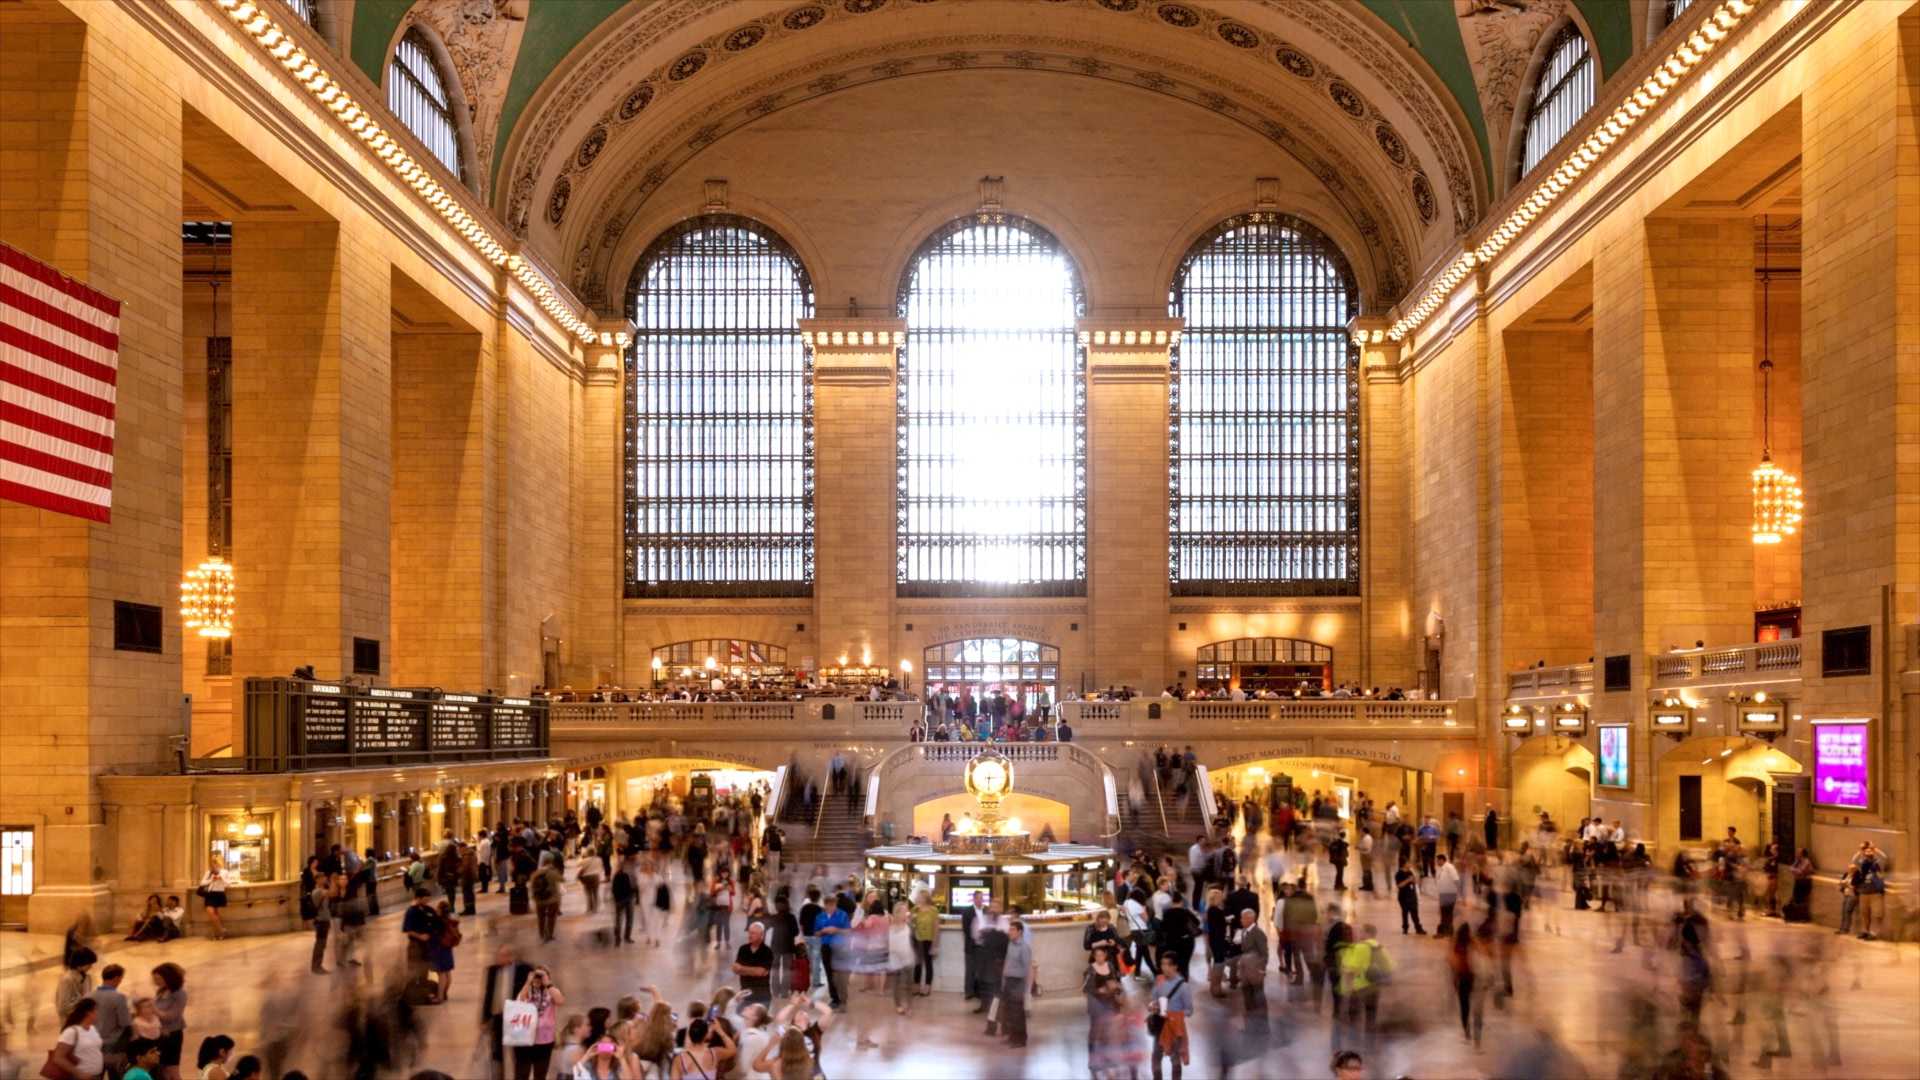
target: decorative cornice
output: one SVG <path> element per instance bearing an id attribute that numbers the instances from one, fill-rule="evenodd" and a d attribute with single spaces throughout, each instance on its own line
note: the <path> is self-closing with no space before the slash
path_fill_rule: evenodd
<path id="1" fill-rule="evenodd" d="M 1557 168 L 1528 191 L 1517 186 L 1504 202 L 1505 216 L 1492 225 L 1499 211 L 1474 230 L 1473 246 L 1451 259 L 1389 330 L 1390 340 L 1400 341 L 1440 308 L 1476 265 L 1488 264 L 1526 232 L 1534 221 L 1612 153 L 1615 144 L 1647 117 L 1656 114 L 1672 91 L 1687 81 L 1687 76 L 1744 25 L 1761 0 L 1726 0 L 1709 10 L 1707 4 L 1697 4 L 1668 35 L 1690 28 L 1662 61 L 1650 49 L 1621 75 L 1649 72 L 1636 86 L 1620 76 L 1613 80 L 1615 106 L 1604 114 L 1598 102 L 1584 121 L 1558 143 L 1555 149 L 1567 148 Z"/>
<path id="2" fill-rule="evenodd" d="M 1079 343 L 1091 349 L 1115 349 L 1136 351 L 1158 347 L 1164 349 L 1178 344 L 1185 320 L 1178 317 L 1116 317 L 1096 314 L 1078 319 L 1075 324 Z"/>
<path id="3" fill-rule="evenodd" d="M 431 155 L 415 155 L 420 145 L 388 111 L 383 103 L 362 104 L 356 93 L 365 89 L 341 83 L 318 59 L 330 55 L 308 28 L 274 17 L 291 13 L 268 0 L 212 0 L 213 6 L 228 15 L 233 27 L 279 66 L 285 74 L 404 185 L 493 266 L 505 268 L 551 317 L 583 340 L 591 331 L 572 298 L 556 287 L 551 276 L 496 237 L 489 210 L 470 204 L 463 189 Z"/>
<path id="4" fill-rule="evenodd" d="M 848 316 L 801 319 L 798 324 L 802 341 L 818 353 L 829 350 L 870 352 L 894 348 L 904 344 L 906 324 L 904 319 Z"/>

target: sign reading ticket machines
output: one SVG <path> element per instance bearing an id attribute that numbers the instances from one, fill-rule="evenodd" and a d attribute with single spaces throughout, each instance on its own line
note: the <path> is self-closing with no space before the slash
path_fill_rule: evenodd
<path id="1" fill-rule="evenodd" d="M 1817 722 L 1813 724 L 1814 760 L 1813 801 L 1817 806 L 1866 811 L 1870 805 L 1869 766 L 1869 724 L 1863 721 Z"/>

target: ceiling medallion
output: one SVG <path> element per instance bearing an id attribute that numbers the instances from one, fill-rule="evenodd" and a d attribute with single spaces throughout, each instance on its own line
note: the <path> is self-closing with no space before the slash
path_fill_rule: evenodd
<path id="1" fill-rule="evenodd" d="M 802 31 L 818 25 L 827 17 L 823 8 L 809 5 L 795 9 L 782 18 L 782 25 L 792 31 Z"/>
<path id="2" fill-rule="evenodd" d="M 595 125 L 586 135 L 576 153 L 576 167 L 582 170 L 589 168 L 605 148 L 608 138 L 608 130 L 602 125 Z"/>
<path id="3" fill-rule="evenodd" d="M 748 24 L 733 31 L 723 40 L 723 47 L 730 52 L 739 52 L 750 48 L 764 40 L 766 33 L 765 28 L 757 24 Z"/>
<path id="4" fill-rule="evenodd" d="M 547 217 L 550 223 L 557 226 L 564 218 L 570 197 L 570 181 L 565 174 L 555 181 L 548 200 Z"/>
<path id="5" fill-rule="evenodd" d="M 1403 140 L 1389 125 L 1382 123 L 1375 126 L 1375 136 L 1382 150 L 1395 165 L 1405 165 L 1408 159 L 1407 150 Z"/>
<path id="6" fill-rule="evenodd" d="M 708 56 L 704 51 L 696 49 L 687 53 L 674 62 L 668 71 L 668 78 L 673 81 L 681 81 L 691 77 L 698 72 L 707 64 Z"/>
<path id="7" fill-rule="evenodd" d="M 1313 79 L 1317 73 L 1317 67 L 1310 58 L 1290 46 L 1283 45 L 1275 49 L 1275 60 L 1289 73 L 1303 79 Z"/>
<path id="8" fill-rule="evenodd" d="M 1415 174 L 1412 181 L 1412 191 L 1416 207 L 1423 224 L 1432 224 L 1437 214 L 1437 205 L 1435 195 L 1430 183 L 1424 174 Z"/>
<path id="9" fill-rule="evenodd" d="M 649 105 L 655 96 L 655 89 L 652 83 L 643 83 L 636 87 L 623 99 L 616 112 L 618 119 L 624 122 L 631 120 Z"/>
<path id="10" fill-rule="evenodd" d="M 1138 9 L 1140 0 L 1096 0 L 1101 6 L 1113 12 L 1128 13 Z"/>
<path id="11" fill-rule="evenodd" d="M 1162 21 L 1179 28 L 1190 29 L 1199 25 L 1201 20 L 1198 14 L 1191 9 L 1179 4 L 1163 4 L 1157 8 L 1157 13 Z"/>
<path id="12" fill-rule="evenodd" d="M 860 15 L 867 14 L 878 10 L 885 6 L 887 0 L 844 0 L 843 7 L 849 14 Z"/>
<path id="13" fill-rule="evenodd" d="M 1367 107 L 1358 92 L 1346 84 L 1336 80 L 1328 84 L 1328 94 L 1332 101 L 1344 111 L 1355 117 L 1364 117 Z"/>
<path id="14" fill-rule="evenodd" d="M 1217 35 L 1228 44 L 1243 49 L 1256 49 L 1260 44 L 1259 35 L 1253 30 L 1241 24 L 1230 21 L 1223 21 L 1215 27 Z"/>

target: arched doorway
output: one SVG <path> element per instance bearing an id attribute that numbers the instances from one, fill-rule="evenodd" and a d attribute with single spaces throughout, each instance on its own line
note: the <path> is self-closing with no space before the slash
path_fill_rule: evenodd
<path id="1" fill-rule="evenodd" d="M 1047 703 L 1058 701 L 1059 647 L 1018 637 L 962 638 L 929 646 L 923 652 L 924 683 L 929 693 L 940 692 L 959 698 L 964 694 L 979 702 L 996 691 L 1021 700 L 1030 714 L 1039 706 L 1043 695 Z"/>
<path id="2" fill-rule="evenodd" d="M 1517 831 L 1531 831 L 1539 822 L 1541 814 L 1545 813 L 1564 836 L 1581 820 L 1591 815 L 1592 787 L 1596 773 L 1596 758 L 1592 751 L 1577 741 L 1557 736 L 1527 738 L 1512 754 L 1512 807 Z"/>
<path id="3" fill-rule="evenodd" d="M 1304 687 L 1331 689 L 1333 656 L 1332 647 L 1301 639 L 1270 637 L 1229 639 L 1201 646 L 1196 652 L 1195 685 L 1202 690 L 1239 689 L 1251 694 L 1267 690 L 1287 694 Z"/>
<path id="4" fill-rule="evenodd" d="M 1344 823 L 1352 823 L 1364 798 L 1372 801 L 1376 823 L 1383 819 L 1389 804 L 1396 806 L 1402 819 L 1415 824 L 1424 816 L 1438 816 L 1432 772 L 1391 763 L 1344 756 L 1316 755 L 1267 758 L 1209 768 L 1209 782 L 1217 798 L 1242 803 L 1250 797 L 1263 806 L 1273 806 L 1282 789 L 1290 794 L 1298 808 L 1309 812 L 1316 798 L 1332 806 L 1333 816 Z"/>
<path id="5" fill-rule="evenodd" d="M 1731 829 L 1752 857 L 1775 835 L 1775 794 L 1798 792 L 1804 772 L 1803 765 L 1783 749 L 1745 737 L 1703 736 L 1684 740 L 1661 756 L 1657 770 L 1657 803 L 1659 810 L 1656 841 L 1662 851 L 1720 843 Z M 1802 799 L 1794 813 L 1805 813 Z"/>

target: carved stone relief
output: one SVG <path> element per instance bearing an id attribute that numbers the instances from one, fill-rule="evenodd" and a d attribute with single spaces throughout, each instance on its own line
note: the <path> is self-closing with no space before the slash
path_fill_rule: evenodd
<path id="1" fill-rule="evenodd" d="M 492 159 L 505 95 L 523 34 L 530 0 L 443 0 L 415 5 L 409 17 L 431 28 L 445 45 L 468 107 L 474 157 L 467 170 L 475 190 L 484 198 L 488 197 Z"/>

